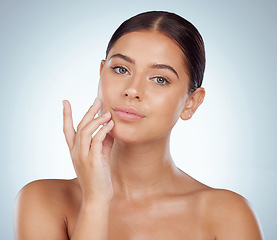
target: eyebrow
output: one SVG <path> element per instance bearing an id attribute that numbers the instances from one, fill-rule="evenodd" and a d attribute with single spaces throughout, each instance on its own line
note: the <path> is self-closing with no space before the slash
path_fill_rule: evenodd
<path id="1" fill-rule="evenodd" d="M 134 64 L 136 62 L 134 60 L 129 57 L 125 55 L 121 54 L 117 53 L 119 54 L 115 54 L 110 57 L 109 60 L 115 57 L 121 58 L 122 59 L 130 63 Z"/>
<path id="2" fill-rule="evenodd" d="M 168 65 L 164 64 L 155 64 L 151 65 L 151 68 L 156 69 L 165 69 L 169 70 L 174 73 L 177 77 L 179 80 L 179 76 L 176 70 L 172 67 Z M 135 62 L 134 60 L 127 56 L 119 53 L 112 55 L 109 59 L 109 60 L 116 57 L 120 58 L 132 64 L 136 63 Z"/>
<path id="3" fill-rule="evenodd" d="M 179 80 L 179 78 L 178 74 L 174 68 L 168 65 L 162 64 L 154 64 L 150 67 L 156 69 L 165 69 L 169 70 L 174 73 L 177 77 Z"/>

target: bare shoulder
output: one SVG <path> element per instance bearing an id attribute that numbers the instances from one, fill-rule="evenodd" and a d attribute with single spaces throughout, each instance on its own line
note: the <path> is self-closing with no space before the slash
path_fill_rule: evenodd
<path id="1" fill-rule="evenodd" d="M 206 193 L 206 198 L 210 208 L 213 212 L 221 212 L 228 213 L 229 217 L 234 215 L 235 217 L 239 212 L 239 215 L 245 215 L 249 217 L 251 216 L 251 217 L 255 215 L 247 199 L 246 199 L 242 196 L 232 191 L 223 189 L 216 189 L 210 188 Z"/>
<path id="2" fill-rule="evenodd" d="M 70 199 L 74 193 L 76 186 L 75 179 L 70 180 L 54 179 L 46 179 L 44 180 L 39 180 L 29 183 L 22 188 L 18 194 L 16 201 L 17 205 L 23 203 L 27 205 L 29 204 L 33 205 L 34 204 L 38 204 L 42 205 L 55 207 L 59 205 L 63 205 L 66 203 L 66 199 Z"/>
<path id="3" fill-rule="evenodd" d="M 239 194 L 228 190 L 220 189 L 215 189 L 207 186 L 187 175 L 183 175 L 185 180 L 187 192 L 186 196 L 190 197 L 192 203 L 191 208 L 195 209 L 195 213 L 197 216 L 201 216 L 202 222 L 207 230 L 208 229 L 213 238 L 217 240 L 234 240 L 232 239 L 241 240 L 262 240 L 263 236 L 261 228 L 257 217 L 247 200 Z"/>
<path id="4" fill-rule="evenodd" d="M 67 227 L 66 211 L 69 204 L 68 199 L 74 198 L 75 184 L 74 180 L 38 180 L 28 184 L 21 189 L 16 199 L 14 211 L 14 217 L 15 221 L 14 225 L 15 233 L 15 239 L 40 239 L 44 237 L 47 239 L 55 236 L 59 236 L 59 239 L 68 239 L 66 231 Z"/>
<path id="5" fill-rule="evenodd" d="M 259 240 L 263 239 L 262 232 L 258 219 L 256 215 L 251 207 L 249 202 L 245 198 L 238 194 L 234 192 L 228 190 L 218 189 L 209 188 L 207 191 L 203 191 L 203 196 L 205 200 L 205 207 L 209 217 L 210 226 L 215 234 L 217 240 L 223 239 L 225 240 L 232 239 L 255 240 Z"/>
<path id="6" fill-rule="evenodd" d="M 38 197 L 39 196 L 43 198 L 45 197 L 48 198 L 53 197 L 52 193 L 53 195 L 54 193 L 56 197 L 61 196 L 64 194 L 68 194 L 73 189 L 76 184 L 76 179 L 67 180 L 59 179 L 45 179 L 43 180 L 37 180 L 29 183 L 23 187 L 20 191 L 18 195 L 19 199 L 22 195 L 33 195 Z M 51 193 L 51 197 L 49 194 Z"/>

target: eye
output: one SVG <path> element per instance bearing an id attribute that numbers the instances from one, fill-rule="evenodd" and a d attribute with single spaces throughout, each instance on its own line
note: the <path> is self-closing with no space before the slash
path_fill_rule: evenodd
<path id="1" fill-rule="evenodd" d="M 111 68 L 118 74 L 128 74 L 129 73 L 127 69 L 125 67 L 121 66 L 115 66 Z"/>
<path id="2" fill-rule="evenodd" d="M 154 77 L 153 80 L 160 85 L 163 85 L 170 84 L 170 83 L 166 78 L 162 77 Z"/>

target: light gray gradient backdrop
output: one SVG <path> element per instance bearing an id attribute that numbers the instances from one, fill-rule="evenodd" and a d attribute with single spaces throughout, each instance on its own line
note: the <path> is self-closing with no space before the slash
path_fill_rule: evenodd
<path id="1" fill-rule="evenodd" d="M 13 206 L 17 192 L 30 181 L 47 178 L 73 178 L 75 175 L 62 130 L 62 99 L 69 99 L 72 104 L 75 127 L 96 97 L 100 63 L 105 56 L 105 51 L 109 38 L 122 21 L 140 12 L 148 10 L 164 10 L 176 12 L 190 21 L 200 30 L 206 44 L 207 64 L 203 86 L 206 90 L 206 97 L 203 104 L 190 121 L 180 120 L 173 131 L 171 144 L 172 154 L 178 166 L 193 177 L 212 187 L 229 189 L 242 195 L 248 199 L 259 217 L 267 239 L 277 239 L 276 205 L 277 201 L 277 144 L 276 109 L 277 95 L 276 65 L 277 47 L 277 5 L 275 0 L 246 0 L 226 1 L 218 0 L 200 1 L 194 0 L 156 1 L 78 1 L 0 0 L 0 109 L 1 117 L 0 121 L 1 135 L 0 141 L 1 153 L 1 239 L 13 239 Z"/>

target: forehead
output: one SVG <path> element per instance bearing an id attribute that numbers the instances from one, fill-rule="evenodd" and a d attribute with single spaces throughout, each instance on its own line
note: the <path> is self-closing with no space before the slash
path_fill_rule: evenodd
<path id="1" fill-rule="evenodd" d="M 119 38 L 115 43 L 108 54 L 107 59 L 111 56 L 118 53 L 123 54 L 135 60 L 135 63 L 142 64 L 154 64 L 159 63 L 166 64 L 170 65 L 174 67 L 180 72 L 184 71 L 187 75 L 187 68 L 185 64 L 185 57 L 182 51 L 178 45 L 170 38 L 163 34 L 157 31 L 139 31 L 135 32 L 128 33 Z"/>

